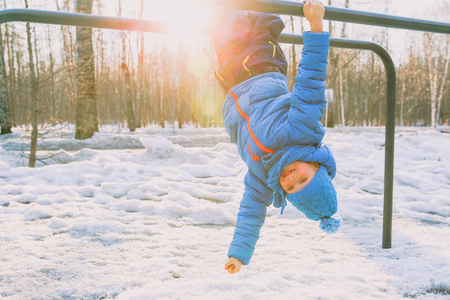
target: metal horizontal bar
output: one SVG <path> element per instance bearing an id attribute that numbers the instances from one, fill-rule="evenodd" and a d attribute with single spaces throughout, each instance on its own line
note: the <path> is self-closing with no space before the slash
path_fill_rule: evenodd
<path id="1" fill-rule="evenodd" d="M 430 32 L 448 34 L 450 34 L 450 23 L 419 19 L 375 13 L 361 11 L 335 7 L 325 6 L 325 14 L 324 18 L 328 20 L 377 26 Z M 208 0 L 215 5 L 226 8 L 245 10 L 296 16 L 303 17 L 303 3 L 283 0 Z"/>
<path id="2" fill-rule="evenodd" d="M 51 11 L 28 9 L 8 9 L 6 10 L 0 10 L 0 24 L 8 22 L 27 22 L 60 25 L 79 26 L 101 28 L 106 29 L 125 30 L 149 32 L 155 32 L 166 33 L 170 32 L 168 25 L 164 23 L 156 21 L 132 19 L 93 15 L 87 14 L 59 12 Z"/>
<path id="3" fill-rule="evenodd" d="M 0 23 L 13 22 L 27 22 L 51 24 L 103 28 L 107 29 L 128 30 L 150 32 L 155 32 L 151 29 L 160 26 L 158 32 L 165 33 L 170 32 L 168 25 L 158 22 L 153 21 L 91 15 L 28 9 L 9 9 L 0 11 Z M 325 15 L 325 19 L 353 23 L 386 27 L 450 34 L 450 23 L 432 21 L 395 16 L 331 7 L 326 6 Z M 289 1 L 277 0 L 209 0 L 211 3 L 221 7 L 298 16 L 303 16 L 302 3 Z"/>

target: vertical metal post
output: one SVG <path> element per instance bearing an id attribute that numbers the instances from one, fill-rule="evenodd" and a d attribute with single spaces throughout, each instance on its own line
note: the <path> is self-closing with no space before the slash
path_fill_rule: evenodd
<path id="1" fill-rule="evenodd" d="M 383 61 L 386 71 L 387 88 L 386 95 L 386 117 L 385 140 L 385 163 L 384 186 L 384 197 L 383 220 L 383 229 L 382 248 L 387 249 L 391 248 L 392 232 L 393 197 L 394 165 L 394 152 L 395 130 L 395 115 L 396 93 L 396 74 L 394 65 L 391 58 L 386 52 L 387 55 L 383 54 L 379 54 Z"/>

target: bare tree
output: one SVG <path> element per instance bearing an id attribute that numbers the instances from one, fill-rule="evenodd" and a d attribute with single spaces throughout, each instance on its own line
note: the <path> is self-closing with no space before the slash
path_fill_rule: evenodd
<path id="1" fill-rule="evenodd" d="M 122 63 L 121 68 L 124 74 L 125 78 L 125 100 L 127 112 L 127 117 L 128 127 L 130 130 L 130 132 L 134 132 L 136 130 L 135 121 L 135 117 L 132 98 L 133 98 L 132 89 L 131 85 L 132 85 L 130 72 L 126 63 Z"/>
<path id="2" fill-rule="evenodd" d="M 7 81 L 7 77 L 6 66 L 4 56 L 4 48 L 2 30 L 0 26 L 0 120 L 1 134 L 12 133 L 11 128 L 12 127 L 11 122 L 11 111 L 10 111 L 8 95 L 7 90 L 8 85 Z"/>
<path id="3" fill-rule="evenodd" d="M 144 104 L 146 96 L 145 84 L 144 67 L 144 55 L 145 49 L 144 44 L 145 40 L 145 36 L 143 32 L 139 32 L 139 42 L 138 49 L 139 47 L 138 62 L 138 72 L 137 87 L 136 104 L 137 102 L 136 109 L 136 127 L 139 128 L 142 126 L 143 112 Z M 144 5 L 144 0 L 140 0 L 140 19 L 143 19 Z"/>
<path id="4" fill-rule="evenodd" d="M 297 73 L 297 69 L 298 65 L 296 51 L 296 45 L 292 44 L 290 49 L 291 55 L 290 72 L 288 72 L 288 75 L 289 79 L 288 83 L 289 90 L 292 90 L 292 88 L 295 82 L 295 80 Z M 292 34 L 296 34 L 295 33 L 294 19 L 293 16 L 290 16 L 291 32 Z M 301 26 L 303 30 L 303 23 L 301 18 Z M 301 32 L 303 31 L 302 29 Z"/>
<path id="5" fill-rule="evenodd" d="M 30 153 L 29 162 L 28 166 L 34 168 L 36 161 L 36 155 L 38 132 L 38 116 L 39 112 L 38 109 L 39 85 L 37 79 L 34 61 L 33 56 L 33 50 L 31 32 L 31 28 L 29 23 L 26 24 L 27 41 L 28 47 L 29 65 L 31 84 L 31 91 L 30 95 L 31 99 L 31 123 L 32 127 L 31 138 Z M 25 7 L 28 8 L 28 1 L 24 0 L 25 2 Z"/>
<path id="6" fill-rule="evenodd" d="M 77 50 L 77 94 L 76 117 L 76 130 L 75 139 L 86 139 L 92 137 L 95 131 L 98 131 L 97 112 L 96 86 L 95 81 L 95 68 L 93 47 L 92 38 L 92 29 L 84 27 L 77 27 L 76 31 L 77 43 L 76 52 Z M 81 13 L 92 14 L 93 0 L 76 0 L 76 11 Z"/>
<path id="7" fill-rule="evenodd" d="M 14 42 L 14 38 L 15 34 L 12 30 L 10 35 L 8 24 L 5 24 L 6 46 L 5 50 L 8 49 L 8 62 L 9 72 L 8 76 L 7 81 L 8 86 L 7 91 L 9 102 L 10 117 L 12 125 L 14 127 L 16 122 L 15 111 L 15 99 L 18 98 L 13 91 L 17 89 L 17 84 L 15 68 L 15 52 L 12 45 Z M 6 3 L 5 6 L 6 9 Z"/>
<path id="8" fill-rule="evenodd" d="M 121 63 L 121 70 L 123 71 L 125 86 L 124 92 L 121 94 L 125 96 L 124 97 L 124 101 L 122 101 L 126 103 L 126 111 L 128 127 L 132 133 L 136 130 L 135 121 L 135 116 L 133 104 L 133 97 L 132 88 L 131 75 L 127 64 L 126 55 L 126 40 L 127 36 L 125 31 L 121 31 L 122 48 Z M 122 11 L 121 0 L 118 0 L 118 16 L 122 18 Z"/>
<path id="9" fill-rule="evenodd" d="M 427 33 L 425 35 L 425 49 L 428 72 L 430 97 L 431 103 L 431 125 L 434 130 L 436 127 L 436 119 L 439 119 L 441 105 L 441 101 L 444 95 L 445 90 L 445 82 L 447 77 L 449 65 L 449 52 L 448 48 L 449 42 L 449 37 L 445 41 L 445 53 L 442 55 L 440 44 L 441 40 L 437 41 L 435 35 Z M 439 67 L 443 65 L 443 69 Z"/>
<path id="10" fill-rule="evenodd" d="M 439 123 L 439 119 L 441 111 L 442 100 L 444 96 L 446 93 L 448 87 L 445 83 L 448 75 L 449 66 L 450 62 L 449 51 L 448 46 L 447 48 L 444 60 L 444 70 L 440 87 L 439 93 L 437 98 L 438 104 L 436 115 L 436 119 L 437 119 Z M 447 45 L 449 45 L 449 39 L 447 35 Z"/>
<path id="11" fill-rule="evenodd" d="M 76 102 L 77 88 L 76 63 L 75 56 L 75 48 L 74 36 L 72 30 L 77 29 L 69 26 L 60 26 L 61 35 L 63 44 L 60 53 L 62 67 L 63 69 L 61 73 L 59 92 L 58 98 L 59 100 L 59 118 L 66 120 L 73 120 L 75 116 L 75 110 L 73 106 Z M 62 8 L 56 0 L 56 3 L 58 11 L 70 12 L 71 0 L 64 0 Z"/>
<path id="12" fill-rule="evenodd" d="M 49 53 L 49 58 L 48 56 L 49 61 L 50 83 L 49 108 L 49 114 L 51 119 L 51 123 L 53 126 L 56 125 L 56 118 L 57 114 L 55 94 L 55 60 L 53 56 L 53 52 L 50 48 Z M 50 34 L 50 30 L 48 27 L 48 42 L 50 45 L 51 41 Z"/>

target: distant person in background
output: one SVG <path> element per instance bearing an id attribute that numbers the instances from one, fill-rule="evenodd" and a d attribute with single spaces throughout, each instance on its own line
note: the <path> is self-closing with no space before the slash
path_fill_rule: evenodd
<path id="1" fill-rule="evenodd" d="M 286 198 L 309 219 L 320 222 L 321 229 L 328 233 L 335 233 L 341 225 L 341 219 L 335 215 L 337 208 L 337 196 L 332 180 L 336 172 L 335 160 L 329 148 L 321 143 L 325 132 L 320 122 L 326 103 L 324 94 L 330 34 L 323 31 L 323 18 L 325 10 L 321 2 L 314 0 L 307 0 L 303 6 L 304 15 L 311 25 L 311 31 L 303 34 L 304 43 L 303 52 L 293 90 L 289 92 L 286 75 L 287 63 L 284 55 L 276 40 L 285 26 L 279 15 L 250 12 L 228 11 L 218 18 L 212 37 L 218 61 L 218 68 L 214 75 L 227 94 L 223 107 L 223 116 L 225 127 L 233 142 L 237 144 L 240 155 L 249 168 L 244 181 L 245 189 L 240 205 L 235 231 L 228 254 L 229 259 L 224 268 L 231 274 L 239 272 L 242 264 L 247 265 L 252 257 L 261 227 L 265 220 L 267 207 L 273 203 L 275 207 L 281 207 L 281 214 L 286 206 Z"/>

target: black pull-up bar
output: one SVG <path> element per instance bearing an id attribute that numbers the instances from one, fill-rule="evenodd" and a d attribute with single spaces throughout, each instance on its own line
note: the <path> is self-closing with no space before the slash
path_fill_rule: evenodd
<path id="1" fill-rule="evenodd" d="M 386 96 L 386 118 L 385 153 L 384 197 L 382 247 L 391 249 L 392 221 L 393 195 L 394 138 L 395 132 L 396 73 L 394 64 L 389 54 L 381 45 L 371 42 L 331 38 L 330 47 L 369 50 L 375 52 L 382 60 L 386 70 L 387 87 Z M 90 15 L 26 9 L 9 9 L 0 11 L 0 24 L 8 22 L 29 22 L 61 25 L 80 26 L 110 29 L 165 33 L 171 32 L 166 24 L 159 22 Z M 379 14 L 329 7 L 325 8 L 325 19 L 346 22 L 378 26 L 424 31 L 437 33 L 450 34 L 450 23 L 437 22 Z M 219 7 L 298 16 L 303 16 L 302 3 L 278 0 L 208 0 L 208 4 Z M 283 43 L 303 44 L 302 36 L 290 34 L 281 34 L 278 40 Z"/>
<path id="2" fill-rule="evenodd" d="M 437 33 L 450 34 L 450 23 L 440 22 L 383 14 L 367 12 L 335 7 L 325 6 L 325 14 L 324 19 L 335 21 L 394 28 L 431 32 Z M 271 13 L 304 17 L 303 12 L 303 3 L 283 0 L 209 0 L 207 1 L 221 7 Z"/>
<path id="3" fill-rule="evenodd" d="M 28 9 L 9 9 L 0 11 L 0 23 L 13 22 L 29 22 L 61 25 L 82 26 L 110 29 L 127 30 L 150 32 L 169 32 L 169 28 L 161 23 L 150 21 L 89 15 L 58 12 Z M 324 18 L 328 20 L 377 26 L 430 32 L 446 34 L 450 34 L 450 23 L 440 22 L 375 13 L 325 6 L 325 14 Z M 283 0 L 210 0 L 206 3 L 219 7 L 289 15 L 303 17 L 303 3 Z M 156 26 L 161 26 L 158 31 L 155 31 Z"/>

